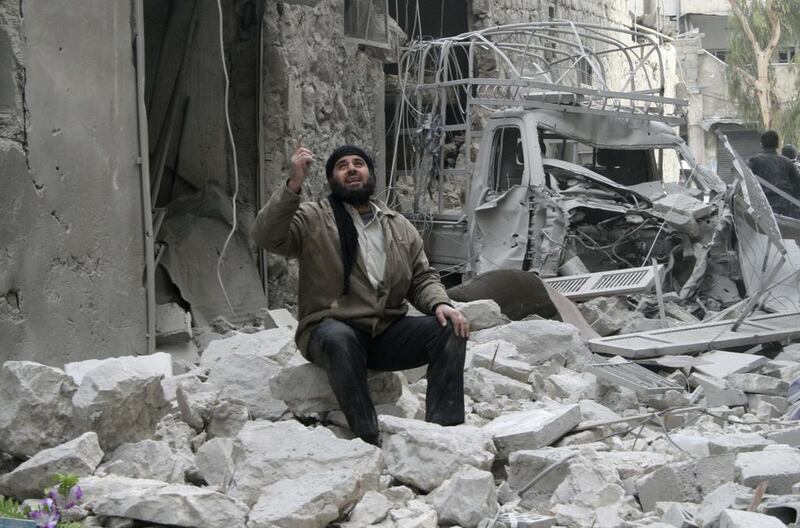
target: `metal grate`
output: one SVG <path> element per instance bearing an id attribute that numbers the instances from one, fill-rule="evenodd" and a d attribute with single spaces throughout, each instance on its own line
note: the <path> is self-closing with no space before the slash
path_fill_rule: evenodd
<path id="1" fill-rule="evenodd" d="M 582 300 L 603 295 L 622 295 L 649 290 L 654 285 L 655 275 L 652 266 L 645 267 L 588 274 L 544 279 L 546 283 L 571 300 Z"/>
<path id="2" fill-rule="evenodd" d="M 617 363 L 599 363 L 589 365 L 587 370 L 596 376 L 612 383 L 624 386 L 638 392 L 649 393 L 660 393 L 670 390 L 683 390 L 683 386 L 673 380 L 662 377 L 633 362 L 621 362 Z"/>

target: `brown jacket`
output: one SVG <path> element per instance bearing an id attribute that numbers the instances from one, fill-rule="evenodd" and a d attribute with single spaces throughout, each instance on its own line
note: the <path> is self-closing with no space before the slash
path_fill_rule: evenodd
<path id="1" fill-rule="evenodd" d="M 325 318 L 345 320 L 375 335 L 380 334 L 396 319 L 406 314 L 408 309 L 406 298 L 421 312 L 431 314 L 437 305 L 450 302 L 435 270 L 429 265 L 420 236 L 408 219 L 378 203 L 384 214 L 379 217 L 383 229 L 386 258 L 383 288 L 376 291 L 369 281 L 363 259 L 359 256 L 351 274 L 351 287 L 348 295 L 342 296 L 342 278 L 343 270 L 339 237 L 332 209 L 328 200 L 300 203 L 300 196 L 283 185 L 258 214 L 253 234 L 255 241 L 269 252 L 299 259 L 298 315 L 299 321 L 296 337 L 298 347 L 305 357 L 308 339 L 316 324 Z"/>

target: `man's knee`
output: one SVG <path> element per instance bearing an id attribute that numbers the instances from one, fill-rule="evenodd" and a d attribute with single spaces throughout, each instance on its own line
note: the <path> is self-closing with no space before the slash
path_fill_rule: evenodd
<path id="1" fill-rule="evenodd" d="M 321 321 L 312 333 L 309 342 L 309 353 L 313 362 L 322 365 L 326 365 L 332 360 L 351 357 L 359 354 L 361 346 L 354 328 L 344 322 L 333 319 L 327 318 Z"/>
<path id="2" fill-rule="evenodd" d="M 457 335 L 453 324 L 449 319 L 446 325 L 441 325 L 437 320 L 438 330 L 438 350 L 435 352 L 443 352 L 450 356 L 462 357 L 462 363 L 465 355 L 466 347 L 466 339 Z"/>

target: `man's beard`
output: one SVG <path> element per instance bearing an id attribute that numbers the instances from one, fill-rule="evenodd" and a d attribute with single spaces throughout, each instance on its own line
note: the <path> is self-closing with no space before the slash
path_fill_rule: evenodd
<path id="1" fill-rule="evenodd" d="M 368 202 L 375 191 L 376 185 L 376 178 L 371 173 L 366 181 L 361 187 L 352 189 L 341 183 L 333 177 L 329 181 L 332 194 L 344 202 L 354 206 L 362 205 Z"/>

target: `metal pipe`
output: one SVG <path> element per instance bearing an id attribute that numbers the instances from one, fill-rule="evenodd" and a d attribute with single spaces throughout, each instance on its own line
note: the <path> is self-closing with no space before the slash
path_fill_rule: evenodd
<path id="1" fill-rule="evenodd" d="M 135 32 L 136 48 L 135 67 L 137 78 L 137 115 L 139 138 L 139 158 L 142 200 L 142 208 L 144 228 L 146 311 L 147 329 L 146 334 L 147 354 L 153 354 L 155 350 L 155 257 L 153 234 L 153 224 L 149 166 L 149 154 L 147 116 L 145 101 L 145 53 L 143 0 L 135 0 Z"/>

